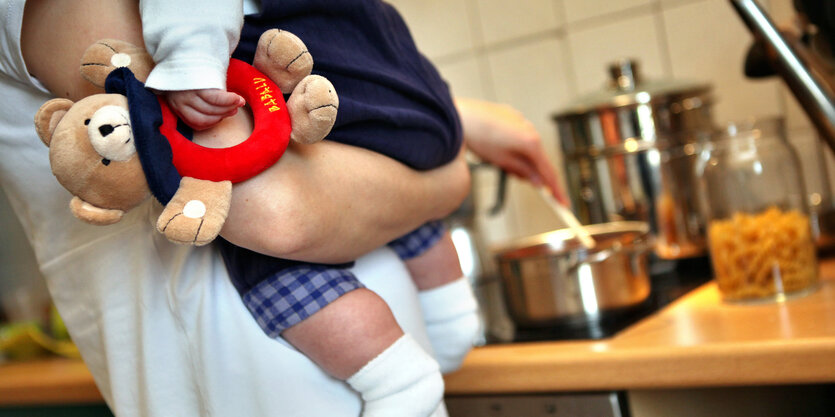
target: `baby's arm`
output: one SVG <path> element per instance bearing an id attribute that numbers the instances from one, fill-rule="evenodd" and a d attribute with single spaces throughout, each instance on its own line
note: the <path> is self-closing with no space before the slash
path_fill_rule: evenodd
<path id="1" fill-rule="evenodd" d="M 244 99 L 237 94 L 226 91 L 226 71 L 231 54 L 237 44 L 243 21 L 243 7 L 240 0 L 236 1 L 199 1 L 139 0 L 139 7 L 145 44 L 156 65 L 146 81 L 146 86 L 163 94 L 174 112 L 187 124 L 196 130 L 203 130 L 234 114 L 238 108 L 244 105 Z"/>
<path id="2" fill-rule="evenodd" d="M 245 106 L 245 100 L 240 95 L 221 89 L 214 88 L 210 89 L 185 90 L 181 91 L 162 91 L 170 108 L 189 126 L 197 130 L 204 130 L 219 123 L 222 119 L 236 114 L 238 108 Z"/>

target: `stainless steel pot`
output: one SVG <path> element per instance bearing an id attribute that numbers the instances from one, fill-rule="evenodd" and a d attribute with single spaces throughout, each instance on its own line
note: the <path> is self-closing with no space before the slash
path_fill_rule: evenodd
<path id="1" fill-rule="evenodd" d="M 712 98 L 710 85 L 690 82 L 645 82 L 641 80 L 635 61 L 624 60 L 611 65 L 612 88 L 579 100 L 575 105 L 554 115 L 565 162 L 565 177 L 574 212 L 583 224 L 592 224 L 619 221 L 648 221 L 656 243 L 655 251 L 661 258 L 672 259 L 698 256 L 705 253 L 704 217 L 700 211 L 694 169 L 699 143 L 708 138 L 713 128 L 711 112 Z"/>
<path id="2" fill-rule="evenodd" d="M 533 327 L 595 320 L 605 313 L 639 305 L 649 296 L 651 287 L 647 267 L 647 256 L 651 249 L 651 241 L 648 225 L 643 222 L 618 222 L 587 226 L 588 230 L 597 243 L 594 249 L 588 250 L 579 243 L 570 229 L 562 229 L 522 239 L 503 245 L 495 250 L 504 292 L 508 313 L 516 326 Z"/>

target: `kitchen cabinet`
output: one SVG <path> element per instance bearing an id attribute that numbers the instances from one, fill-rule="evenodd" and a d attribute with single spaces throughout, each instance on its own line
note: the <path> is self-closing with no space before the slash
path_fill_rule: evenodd
<path id="1" fill-rule="evenodd" d="M 49 406 L 13 407 L 0 409 L 0 417 L 44 416 L 55 417 L 114 417 L 108 407 L 102 404 L 96 404 L 92 405 Z"/>

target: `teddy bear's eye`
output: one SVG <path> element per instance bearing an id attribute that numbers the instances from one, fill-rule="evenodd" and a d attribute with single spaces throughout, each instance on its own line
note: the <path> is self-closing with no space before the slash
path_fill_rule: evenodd
<path id="1" fill-rule="evenodd" d="M 90 123 L 91 119 L 87 118 L 89 119 L 84 120 L 84 124 L 87 125 Z"/>

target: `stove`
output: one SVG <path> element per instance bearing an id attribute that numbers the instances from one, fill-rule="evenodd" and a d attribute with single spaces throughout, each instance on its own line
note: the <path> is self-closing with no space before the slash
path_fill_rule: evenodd
<path id="1" fill-rule="evenodd" d="M 502 303 L 500 295 L 488 300 L 482 300 L 482 305 L 493 311 L 485 312 L 488 317 L 483 344 L 512 343 L 563 340 L 600 340 L 609 338 L 642 319 L 656 312 L 697 287 L 711 280 L 711 268 L 709 258 L 704 256 L 671 261 L 654 258 L 650 260 L 650 270 L 651 292 L 645 301 L 638 305 L 617 310 L 607 311 L 593 318 L 565 322 L 545 327 L 521 327 L 513 324 L 502 307 L 495 309 L 495 304 Z"/>

